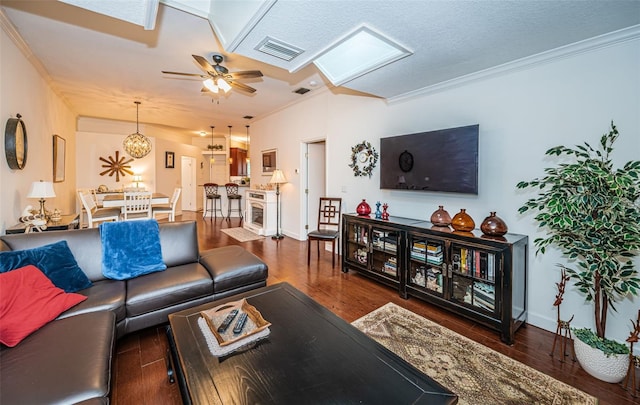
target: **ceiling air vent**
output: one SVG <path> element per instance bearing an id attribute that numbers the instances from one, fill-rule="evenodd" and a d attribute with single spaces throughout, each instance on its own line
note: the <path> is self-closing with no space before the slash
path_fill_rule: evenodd
<path id="1" fill-rule="evenodd" d="M 286 61 L 290 61 L 305 51 L 300 48 L 294 46 L 275 39 L 269 37 L 265 37 L 265 39 L 259 43 L 255 49 L 262 52 L 275 57 L 282 59 Z"/>
<path id="2" fill-rule="evenodd" d="M 293 93 L 301 94 L 301 95 L 306 93 L 310 91 L 310 89 L 302 87 L 299 88 L 293 91 Z"/>

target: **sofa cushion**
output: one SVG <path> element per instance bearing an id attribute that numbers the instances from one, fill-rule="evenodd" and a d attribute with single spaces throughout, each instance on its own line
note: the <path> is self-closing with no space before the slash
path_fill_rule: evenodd
<path id="1" fill-rule="evenodd" d="M 109 310 L 114 312 L 116 316 L 116 322 L 120 322 L 125 318 L 126 312 L 125 306 L 126 292 L 126 282 L 118 280 L 102 280 L 94 282 L 92 287 L 84 290 L 78 291 L 78 293 L 87 297 L 86 300 L 64 312 L 57 318 L 60 319 L 84 313 L 99 311 Z"/>
<path id="2" fill-rule="evenodd" d="M 127 317 L 136 316 L 192 300 L 201 297 L 213 294 L 213 282 L 208 272 L 198 263 L 190 263 L 185 265 L 170 267 L 166 271 L 141 276 L 127 281 L 127 292 L 126 305 Z"/>
<path id="3" fill-rule="evenodd" d="M 260 258 L 243 248 L 236 245 L 221 247 L 208 250 L 201 253 L 200 262 L 210 273 L 214 282 L 214 292 L 219 293 L 249 285 L 265 281 L 268 275 L 268 267 Z"/>
<path id="4" fill-rule="evenodd" d="M 159 234 L 159 226 L 157 220 L 142 220 L 138 221 L 106 222 L 99 225 L 103 249 L 102 259 L 103 273 L 108 278 L 119 280 L 125 280 L 158 271 L 165 270 L 167 266 L 163 263 Z"/>
<path id="5" fill-rule="evenodd" d="M 160 238 L 162 249 L 163 261 L 169 267 L 198 262 L 199 252 L 197 226 L 195 221 L 183 221 L 181 222 L 172 222 L 160 224 Z"/>
<path id="6" fill-rule="evenodd" d="M 62 312 L 87 298 L 79 294 L 66 293 L 61 289 L 56 287 L 39 269 L 31 265 L 0 274 L 0 342 L 10 347 L 14 347 L 29 335 L 57 317 Z"/>
<path id="7" fill-rule="evenodd" d="M 29 265 L 35 266 L 43 272 L 53 283 L 57 287 L 62 289 L 66 292 L 74 292 L 91 286 L 91 282 L 79 267 L 66 241 L 62 240 L 54 243 L 34 248 L 28 249 L 5 252 L 0 252 L 0 273 L 5 272 Z"/>
<path id="8" fill-rule="evenodd" d="M 51 322 L 25 339 L 20 345 L 10 349 L 3 350 L 0 365 L 0 404 L 67 404 L 76 403 L 92 398 L 106 397 L 109 391 L 111 374 L 111 364 L 115 339 L 115 315 L 109 311 L 101 311 L 88 314 L 83 314 Z"/>

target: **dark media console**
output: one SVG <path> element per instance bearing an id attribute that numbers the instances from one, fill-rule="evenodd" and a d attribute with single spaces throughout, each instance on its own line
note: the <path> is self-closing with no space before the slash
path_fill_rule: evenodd
<path id="1" fill-rule="evenodd" d="M 526 304 L 527 236 L 508 233 L 502 237 L 487 237 L 478 232 L 457 232 L 445 227 L 434 227 L 430 222 L 392 216 L 386 221 L 344 213 L 342 229 L 342 271 L 352 269 L 363 275 L 396 289 L 402 298 L 412 296 L 431 303 L 468 318 L 500 332 L 502 341 L 512 345 L 516 330 L 526 322 L 527 312 Z"/>

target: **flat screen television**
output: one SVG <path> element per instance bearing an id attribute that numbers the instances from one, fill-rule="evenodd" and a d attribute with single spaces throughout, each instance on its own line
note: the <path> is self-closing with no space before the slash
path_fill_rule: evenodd
<path id="1" fill-rule="evenodd" d="M 478 194 L 478 152 L 479 124 L 468 126 L 425 132 L 382 138 L 380 142 L 380 188 L 383 189 L 462 193 L 467 194 Z"/>

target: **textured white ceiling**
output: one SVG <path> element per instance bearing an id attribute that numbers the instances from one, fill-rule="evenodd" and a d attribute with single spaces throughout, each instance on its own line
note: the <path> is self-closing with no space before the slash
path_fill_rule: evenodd
<path id="1" fill-rule="evenodd" d="M 640 1 L 595 1 L 459 1 L 417 0 L 373 1 L 353 0 L 333 1 L 251 0 L 242 2 L 227 0 L 163 0 L 158 8 L 155 30 L 146 31 L 143 27 L 57 1 L 24 1 L 0 0 L 3 12 L 47 72 L 56 90 L 80 116 L 136 121 L 134 100 L 141 100 L 139 121 L 181 128 L 188 133 L 209 132 L 212 124 L 226 134 L 227 125 L 234 125 L 233 133 L 244 134 L 245 115 L 261 117 L 310 95 L 330 84 L 310 62 L 337 40 L 362 23 L 388 36 L 413 51 L 412 55 L 344 84 L 349 89 L 379 97 L 395 99 L 447 81 L 600 35 L 640 24 Z M 265 77 L 243 81 L 258 90 L 252 95 L 235 90 L 224 96 L 201 94 L 201 81 L 196 78 L 162 75 L 161 70 L 201 73 L 190 55 L 197 54 L 209 58 L 215 51 L 226 56 L 223 64 L 231 71 L 260 69 Z M 267 35 L 305 50 L 289 63 L 254 49 Z M 311 93 L 299 95 L 292 92 L 300 86 L 311 88 Z M 235 51 L 229 53 L 223 45 Z M 309 87 L 312 80 L 318 86 Z"/>

